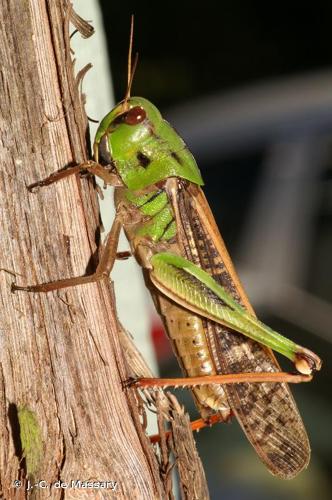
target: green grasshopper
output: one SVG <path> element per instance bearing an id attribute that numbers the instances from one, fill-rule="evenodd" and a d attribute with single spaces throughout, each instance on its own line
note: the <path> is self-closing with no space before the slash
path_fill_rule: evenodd
<path id="1" fill-rule="evenodd" d="M 45 186 L 71 175 L 87 171 L 115 188 L 116 215 L 96 270 L 95 274 L 24 287 L 13 285 L 13 290 L 24 290 L 30 292 L 46 292 L 66 287 L 108 279 L 117 255 L 117 248 L 120 231 L 122 227 L 129 241 L 132 253 L 142 268 L 146 282 L 172 343 L 179 362 L 187 379 L 180 380 L 180 385 L 191 385 L 194 399 L 204 420 L 216 414 L 219 421 L 226 421 L 233 413 L 261 459 L 272 473 L 284 478 L 291 478 L 308 465 L 310 454 L 310 448 L 306 432 L 291 393 L 286 383 L 308 380 L 312 372 L 321 368 L 321 361 L 315 354 L 277 333 L 257 319 L 235 271 L 202 190 L 203 181 L 195 160 L 184 142 L 151 102 L 141 97 L 129 97 L 133 73 L 129 55 L 128 86 L 126 96 L 101 122 L 94 141 L 94 160 L 56 172 L 46 179 L 32 184 L 30 188 Z M 282 374 L 271 349 L 281 353 L 292 361 L 301 375 Z M 142 387 L 170 385 L 170 381 L 149 380 L 137 380 L 137 385 Z"/>

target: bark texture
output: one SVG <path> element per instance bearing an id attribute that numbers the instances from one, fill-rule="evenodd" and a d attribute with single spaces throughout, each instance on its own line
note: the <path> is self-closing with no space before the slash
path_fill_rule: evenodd
<path id="1" fill-rule="evenodd" d="M 143 449 L 121 383 L 126 377 L 108 283 L 93 284 L 44 295 L 9 292 L 13 275 L 1 271 L 2 308 L 1 347 L 1 467 L 3 496 L 14 499 L 13 480 L 25 477 L 26 471 L 30 480 L 43 479 L 51 484 L 60 478 L 64 481 L 80 479 L 111 480 L 117 482 L 116 496 L 122 498 L 154 498 L 162 492 L 155 457 Z M 1 110 L 1 268 L 20 273 L 14 278 L 21 283 L 31 283 L 84 274 L 89 261 L 96 251 L 99 234 L 99 214 L 95 191 L 90 181 L 73 178 L 31 194 L 26 190 L 26 185 L 74 162 L 81 162 L 86 156 L 87 123 L 72 65 L 68 36 L 70 7 L 66 2 L 33 0 L 24 2 L 2 2 L 1 13 L 2 37 Z M 42 444 L 33 446 L 32 457 L 21 462 L 22 435 L 17 435 L 22 409 L 32 413 Z M 82 498 L 83 490 L 68 489 L 65 496 Z M 50 498 L 60 498 L 61 490 L 48 490 Z M 109 495 L 111 491 L 93 490 L 92 495 Z M 47 492 L 41 490 L 35 494 L 46 498 Z"/>
<path id="2" fill-rule="evenodd" d="M 44 480 L 47 487 L 33 489 L 33 498 L 137 498 L 141 499 L 164 498 L 172 495 L 164 480 L 163 466 L 168 463 L 171 446 L 164 448 L 164 462 L 154 453 L 141 424 L 139 398 L 133 390 L 123 391 L 122 381 L 128 378 L 128 358 L 135 366 L 135 349 L 122 331 L 126 345 L 125 357 L 120 342 L 112 289 L 106 281 L 46 294 L 11 293 L 11 283 L 30 284 L 85 274 L 95 267 L 98 255 L 99 233 L 99 211 L 93 180 L 74 177 L 31 194 L 26 186 L 65 166 L 83 161 L 87 156 L 87 123 L 78 83 L 84 71 L 75 78 L 69 41 L 69 20 L 87 36 L 90 28 L 74 14 L 66 0 L 3 0 L 0 9 L 1 43 L 0 160 L 0 225 L 1 229 L 0 256 L 1 315 L 0 321 L 0 496 L 5 499 L 27 498 L 26 481 Z M 204 475 L 186 419 L 166 396 L 161 396 L 169 420 L 174 410 L 187 434 L 192 447 L 178 453 L 189 485 L 182 486 L 183 498 L 208 498 Z M 55 488 L 58 480 L 68 483 L 76 480 L 115 481 L 115 492 L 110 489 Z M 21 488 L 14 488 L 13 480 L 21 480 Z M 191 462 L 193 473 L 184 465 Z"/>

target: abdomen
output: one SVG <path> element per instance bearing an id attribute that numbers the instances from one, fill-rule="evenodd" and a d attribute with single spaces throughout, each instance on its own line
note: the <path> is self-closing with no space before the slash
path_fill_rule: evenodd
<path id="1" fill-rule="evenodd" d="M 179 363 L 186 376 L 191 377 L 213 375 L 217 373 L 212 359 L 207 341 L 205 330 L 206 321 L 176 304 L 167 298 L 158 294 L 152 293 L 156 307 L 161 317 Z M 228 417 L 230 412 L 225 393 L 221 385 L 208 385 L 199 387 L 193 389 L 194 396 L 201 412 L 205 417 L 212 412 L 208 410 L 220 411 L 225 419 Z"/>

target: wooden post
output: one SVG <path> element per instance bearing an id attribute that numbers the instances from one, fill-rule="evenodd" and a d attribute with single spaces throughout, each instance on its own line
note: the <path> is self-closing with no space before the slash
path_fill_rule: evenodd
<path id="1" fill-rule="evenodd" d="M 73 178 L 31 194 L 25 186 L 73 162 L 79 162 L 86 158 L 87 123 L 72 65 L 69 43 L 70 4 L 65 2 L 34 0 L 19 3 L 14 0 L 1 5 L 2 45 L 1 98 L 1 268 L 20 273 L 15 276 L 1 270 L 1 418 L 1 482 L 5 498 L 14 498 L 13 480 L 17 479 L 44 480 L 50 484 L 59 479 L 67 482 L 78 480 L 107 480 L 117 482 L 116 493 L 119 498 L 156 498 L 162 490 L 157 464 L 150 446 L 142 447 L 121 382 L 126 376 L 109 286 L 105 283 L 89 285 L 43 295 L 10 292 L 11 282 L 30 283 L 83 274 L 99 239 L 99 215 L 96 195 L 91 181 Z M 24 437 L 19 432 L 20 418 L 25 412 L 33 418 L 41 443 L 35 443 L 29 457 L 20 463 Z M 72 488 L 68 495 L 82 495 L 82 490 Z M 53 490 L 51 498 L 60 498 L 62 490 Z M 105 490 L 95 490 L 96 496 Z"/>

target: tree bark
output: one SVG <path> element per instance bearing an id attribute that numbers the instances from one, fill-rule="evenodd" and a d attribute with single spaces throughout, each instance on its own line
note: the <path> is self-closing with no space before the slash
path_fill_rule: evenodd
<path id="1" fill-rule="evenodd" d="M 1 296 L 0 369 L 0 498 L 26 498 L 28 482 L 46 481 L 32 490 L 33 498 L 127 498 L 150 499 L 171 496 L 169 470 L 165 471 L 171 449 L 176 452 L 176 445 L 163 444 L 164 456 L 155 455 L 141 425 L 137 394 L 132 390 L 125 391 L 121 381 L 128 379 L 128 366 L 121 345 L 118 325 L 111 286 L 106 281 L 44 294 L 11 293 L 11 283 L 30 284 L 86 274 L 95 267 L 98 254 L 100 224 L 98 204 L 93 180 L 73 177 L 30 194 L 26 186 L 65 166 L 82 162 L 88 157 L 87 147 L 88 127 L 79 86 L 82 71 L 75 80 L 69 42 L 69 20 L 88 35 L 89 28 L 77 18 L 66 0 L 6 0 L 0 5 L 1 49 L 0 154 L 1 158 L 0 187 L 1 262 L 0 267 Z M 200 499 L 208 497 L 204 476 L 186 418 L 166 395 L 162 397 L 171 420 L 173 413 L 176 428 L 183 426 L 182 438 L 188 440 L 187 450 L 178 453 L 184 474 L 182 498 L 193 498 L 192 487 Z M 71 481 L 113 481 L 113 487 L 89 489 L 71 487 Z M 135 352 L 128 338 L 124 337 L 126 348 L 135 358 Z M 59 481 L 70 486 L 62 490 Z"/>
<path id="2" fill-rule="evenodd" d="M 14 498 L 13 480 L 17 479 L 37 481 L 41 479 L 51 484 L 60 478 L 67 483 L 73 480 L 107 480 L 117 482 L 116 495 L 121 498 L 154 498 L 162 493 L 157 463 L 149 446 L 143 450 L 121 382 L 127 377 L 119 341 L 111 294 L 108 283 L 91 284 L 45 295 L 9 292 L 13 275 L 1 271 L 2 306 L 1 353 L 1 481 L 4 498 Z M 90 258 L 96 251 L 99 234 L 99 214 L 95 191 L 91 181 L 73 178 L 31 194 L 25 186 L 69 164 L 83 161 L 86 157 L 87 122 L 73 71 L 69 43 L 69 28 L 70 6 L 67 2 L 34 0 L 20 2 L 14 1 L 2 2 L 1 12 L 2 40 L 1 49 L 2 71 L 1 128 L 1 268 L 19 273 L 15 279 L 25 284 L 84 274 Z M 22 462 L 22 418 L 24 411 L 33 419 L 35 432 L 40 439 L 32 440 L 34 450 Z M 70 498 L 84 494 L 84 490 L 68 489 L 65 494 Z M 60 498 L 61 490 L 54 489 L 47 493 L 53 498 Z M 110 495 L 101 489 L 92 493 L 96 496 Z M 41 489 L 36 496 L 46 494 Z"/>

